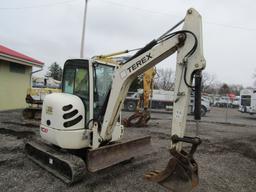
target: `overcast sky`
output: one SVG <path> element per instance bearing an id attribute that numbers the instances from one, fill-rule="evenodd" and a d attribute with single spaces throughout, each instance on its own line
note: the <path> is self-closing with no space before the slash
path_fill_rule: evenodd
<path id="1" fill-rule="evenodd" d="M 191 7 L 196 8 L 201 14 L 203 19 L 204 52 L 207 63 L 206 72 L 214 74 L 219 81 L 234 84 L 242 84 L 245 86 L 253 86 L 253 74 L 256 69 L 256 39 L 254 35 L 256 32 L 256 24 L 255 20 L 256 16 L 256 1 L 254 0 L 178 0 L 89 0 L 85 40 L 85 56 L 90 57 L 97 55 L 110 53 L 116 51 L 141 47 L 153 39 L 156 38 L 184 17 L 187 9 Z M 84 4 L 84 0 L 0 0 L 0 44 L 1 44 L 42 61 L 45 62 L 45 69 L 55 61 L 62 65 L 67 58 L 79 58 Z M 159 64 L 159 67 L 170 67 L 175 68 L 175 57 Z"/>

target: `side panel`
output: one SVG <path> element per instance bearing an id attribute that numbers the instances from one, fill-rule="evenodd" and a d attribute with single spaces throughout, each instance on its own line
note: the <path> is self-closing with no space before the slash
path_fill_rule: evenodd
<path id="1" fill-rule="evenodd" d="M 45 127 L 50 127 L 54 129 L 65 131 L 84 129 L 85 127 L 85 113 L 84 106 L 82 100 L 78 97 L 77 96 L 65 93 L 53 93 L 46 96 L 43 103 L 42 112 L 41 124 Z"/>
<path id="2" fill-rule="evenodd" d="M 43 139 L 62 148 L 71 149 L 78 149 L 86 147 L 90 147 L 90 130 L 85 129 L 85 114 L 84 105 L 81 99 L 77 96 L 65 93 L 52 93 L 45 97 L 42 109 L 42 115 L 40 129 L 40 134 Z"/>

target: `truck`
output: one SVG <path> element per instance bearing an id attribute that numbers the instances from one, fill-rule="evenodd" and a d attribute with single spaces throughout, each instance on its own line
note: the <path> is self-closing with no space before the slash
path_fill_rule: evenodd
<path id="1" fill-rule="evenodd" d="M 240 98 L 239 107 L 239 111 L 243 113 L 248 113 L 252 115 L 256 113 L 256 90 L 254 89 L 244 89 L 240 91 Z"/>
<path id="2" fill-rule="evenodd" d="M 151 105 L 150 109 L 157 109 L 169 111 L 172 111 L 173 102 L 174 98 L 174 93 L 173 91 L 159 90 L 154 89 L 153 92 L 152 97 L 150 100 Z M 135 111 L 140 97 L 142 97 L 142 90 L 138 90 L 138 92 L 129 92 L 124 102 L 124 110 L 127 111 Z M 201 101 L 201 115 L 202 117 L 206 115 L 206 113 L 210 111 L 210 102 L 206 97 L 202 96 Z M 194 97 L 192 93 L 189 106 L 189 110 L 188 113 L 193 115 L 194 111 Z"/>

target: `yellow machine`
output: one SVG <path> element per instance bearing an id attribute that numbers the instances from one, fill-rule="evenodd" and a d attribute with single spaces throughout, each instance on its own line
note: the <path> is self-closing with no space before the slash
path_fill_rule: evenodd
<path id="1" fill-rule="evenodd" d="M 41 113 L 43 101 L 46 95 L 53 93 L 57 93 L 61 92 L 61 89 L 53 88 L 29 88 L 27 91 L 26 100 L 27 105 L 28 103 L 28 107 L 23 110 L 23 115 L 24 119 L 31 119 L 40 120 L 41 118 Z"/>
<path id="2" fill-rule="evenodd" d="M 135 113 L 128 117 L 129 118 L 124 118 L 122 122 L 123 122 L 124 126 L 129 127 L 133 126 L 138 127 L 142 127 L 146 126 L 151 117 L 150 114 L 150 110 L 149 110 L 151 105 L 150 101 L 151 101 L 153 89 L 154 77 L 156 73 L 156 69 L 154 68 L 152 68 L 148 70 L 143 74 L 143 97 L 140 96 L 138 101 Z M 143 110 L 140 109 L 142 108 Z"/>

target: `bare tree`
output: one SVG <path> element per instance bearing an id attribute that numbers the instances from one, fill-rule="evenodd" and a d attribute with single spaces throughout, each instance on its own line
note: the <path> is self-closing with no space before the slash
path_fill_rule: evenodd
<path id="1" fill-rule="evenodd" d="M 230 91 L 235 94 L 238 95 L 240 94 L 240 92 L 244 87 L 240 84 L 231 84 L 230 86 L 229 84 Z"/>
<path id="2" fill-rule="evenodd" d="M 174 71 L 170 68 L 158 68 L 157 70 L 157 74 L 154 81 L 155 86 L 153 87 L 160 89 L 168 90 L 172 90 L 174 87 L 174 77 L 175 79 Z"/>
<path id="3" fill-rule="evenodd" d="M 224 83 L 223 83 L 219 90 L 219 94 L 221 95 L 225 95 L 229 93 L 230 92 L 230 88 L 228 84 Z"/>
<path id="4" fill-rule="evenodd" d="M 172 90 L 174 87 L 175 72 L 170 68 L 158 68 L 157 70 L 157 74 L 155 80 L 155 88 L 167 90 Z M 216 76 L 207 72 L 203 72 L 202 81 L 202 91 L 205 92 L 211 93 L 215 93 L 215 89 L 217 85 L 216 86 L 217 81 L 216 80 Z"/>
<path id="5" fill-rule="evenodd" d="M 207 72 L 203 71 L 202 78 L 202 91 L 205 92 L 211 93 L 211 91 L 213 91 L 214 86 L 217 82 L 216 81 L 216 76 L 213 74 L 211 74 Z"/>
<path id="6" fill-rule="evenodd" d="M 135 92 L 139 89 L 142 89 L 143 87 L 143 75 L 138 76 L 135 80 L 134 80 L 130 86 L 129 91 L 131 92 Z"/>
<path id="7" fill-rule="evenodd" d="M 223 83 L 222 83 L 218 81 L 214 81 L 213 83 L 208 86 L 206 87 L 208 88 L 204 88 L 203 91 L 204 92 L 210 94 L 218 94 L 221 86 L 222 86 Z"/>

